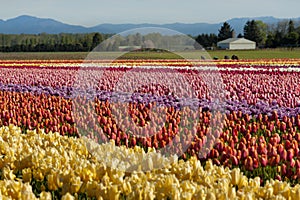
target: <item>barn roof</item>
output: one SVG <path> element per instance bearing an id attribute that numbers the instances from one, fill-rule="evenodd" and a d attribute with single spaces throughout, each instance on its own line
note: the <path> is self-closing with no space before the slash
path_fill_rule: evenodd
<path id="1" fill-rule="evenodd" d="M 234 43 L 246 44 L 247 43 L 249 44 L 256 43 L 252 41 L 244 38 L 228 38 L 228 39 L 218 42 L 218 44 L 221 44 Z"/>

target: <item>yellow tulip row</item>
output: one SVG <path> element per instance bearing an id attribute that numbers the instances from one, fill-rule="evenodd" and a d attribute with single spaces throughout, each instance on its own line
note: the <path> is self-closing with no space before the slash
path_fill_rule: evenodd
<path id="1" fill-rule="evenodd" d="M 296 66 L 300 64 L 300 59 L 256 59 L 228 60 L 224 59 L 218 60 L 208 60 L 188 59 L 189 60 L 182 59 L 176 60 L 172 59 L 167 61 L 166 59 L 153 61 L 154 60 L 147 60 L 140 59 L 142 60 L 85 60 L 84 62 L 81 60 L 73 60 L 71 63 L 70 60 L 51 60 L 47 61 L 43 60 L 32 60 L 34 61 L 26 60 L 7 60 L 1 61 L 1 66 L 6 67 L 67 67 L 65 66 L 72 67 L 76 67 L 89 66 L 87 65 L 93 63 L 99 66 L 104 66 L 108 65 L 113 66 L 141 66 L 146 65 L 146 66 L 150 65 L 159 66 L 170 66 L 174 65 L 179 66 L 194 65 L 196 66 L 200 64 L 201 66 L 210 65 L 225 65 L 232 64 L 254 66 L 252 65 L 259 66 Z"/>
<path id="2" fill-rule="evenodd" d="M 120 199 L 126 195 L 126 199 L 244 199 L 300 199 L 300 185 L 291 187 L 288 183 L 270 180 L 264 187 L 260 187 L 260 178 L 249 179 L 241 173 L 238 168 L 231 170 L 213 165 L 211 161 L 207 162 L 204 169 L 199 160 L 193 157 L 187 161 L 179 160 L 174 157 L 167 158 L 152 150 L 146 154 L 140 147 L 130 149 L 115 146 L 113 142 L 100 145 L 86 138 L 78 139 L 59 135 L 58 133 L 52 133 L 46 134 L 42 131 L 28 131 L 27 134 L 22 134 L 20 128 L 11 125 L 0 129 L 0 167 L 1 171 L 0 190 L 0 199 L 36 199 L 33 190 L 34 185 L 29 185 L 36 181 L 44 181 L 45 185 L 41 187 L 40 199 L 51 199 L 51 191 L 60 191 L 61 199 L 76 199 L 79 195 L 84 193 L 91 197 L 99 199 Z M 16 172 L 21 172 L 21 176 Z"/>

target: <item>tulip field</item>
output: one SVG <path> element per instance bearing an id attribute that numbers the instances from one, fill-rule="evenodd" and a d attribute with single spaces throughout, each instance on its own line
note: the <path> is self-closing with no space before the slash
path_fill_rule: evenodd
<path id="1" fill-rule="evenodd" d="M 300 59 L 211 60 L 195 60 L 165 59 L 145 60 L 122 59 L 114 61 L 108 60 L 86 63 L 80 60 L 0 60 L 0 199 L 291 199 L 300 199 Z M 158 113 L 153 114 L 154 107 Z"/>

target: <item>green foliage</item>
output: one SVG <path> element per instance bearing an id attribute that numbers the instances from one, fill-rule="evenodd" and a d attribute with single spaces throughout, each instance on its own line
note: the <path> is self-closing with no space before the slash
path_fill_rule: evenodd
<path id="1" fill-rule="evenodd" d="M 221 41 L 232 37 L 234 32 L 234 31 L 229 24 L 230 23 L 225 22 L 224 23 L 219 31 L 218 37 L 218 41 Z"/>
<path id="2" fill-rule="evenodd" d="M 103 40 L 103 38 L 101 34 L 97 33 L 95 33 L 92 40 L 92 44 L 90 50 L 92 50 L 100 44 Z"/>
<path id="3" fill-rule="evenodd" d="M 68 34 L 64 33 L 58 34 L 50 34 L 42 33 L 40 34 L 22 34 L 18 35 L 14 34 L 0 34 L 0 52 L 67 52 L 76 52 L 81 51 L 85 52 L 89 51 L 94 47 L 92 46 L 101 42 L 112 35 L 106 34 L 95 33 L 77 34 Z"/>
<path id="4" fill-rule="evenodd" d="M 282 47 L 286 47 L 291 48 L 298 47 L 300 43 L 300 26 L 296 27 L 295 27 L 294 23 L 291 19 L 290 21 L 283 21 L 278 23 L 276 27 L 270 30 L 267 36 L 266 45 L 266 47 L 271 48 Z"/>
<path id="5" fill-rule="evenodd" d="M 266 23 L 265 25 L 262 21 L 258 21 L 252 20 L 250 21 L 248 21 L 244 27 L 244 36 L 245 38 L 253 41 L 256 42 L 257 46 L 264 46 L 264 44 L 266 40 L 266 32 L 267 28 Z"/>
<path id="6" fill-rule="evenodd" d="M 213 34 L 200 34 L 202 35 L 198 35 L 195 40 L 196 40 L 197 44 L 196 42 L 194 46 L 195 48 L 196 49 L 201 49 L 201 47 L 205 48 L 210 47 L 212 47 L 216 46 L 218 39 L 217 35 Z"/>
<path id="7" fill-rule="evenodd" d="M 288 34 L 293 33 L 291 32 L 295 32 L 296 29 L 295 28 L 294 23 L 291 19 L 289 22 L 288 28 L 287 32 L 288 30 Z"/>

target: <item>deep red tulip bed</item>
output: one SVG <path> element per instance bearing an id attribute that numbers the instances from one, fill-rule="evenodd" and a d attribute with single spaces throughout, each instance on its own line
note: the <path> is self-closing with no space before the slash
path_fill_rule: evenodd
<path id="1" fill-rule="evenodd" d="M 285 199 L 300 199 L 300 59 L 285 59 L 261 60 L 218 61 L 152 60 L 106 60 L 89 62 L 61 60 L 41 61 L 0 61 L 0 169 L 0 197 L 40 199 L 62 198 L 145 199 L 227 199 L 248 199 L 281 197 Z M 153 163 L 141 168 L 126 168 L 125 164 L 119 171 L 104 161 L 117 154 L 104 154 L 105 150 L 113 152 L 119 146 L 121 151 L 134 155 L 142 151 L 144 156 L 153 153 L 175 161 L 168 166 L 155 167 Z M 204 170 L 215 170 L 212 174 L 203 176 Z M 186 176 L 188 168 L 193 175 Z M 124 161 L 130 159 L 122 154 Z M 87 140 L 93 144 L 84 145 Z M 225 193 L 219 192 L 226 187 Z M 53 166 L 56 160 L 59 166 Z M 149 182 L 143 186 L 143 181 Z"/>

